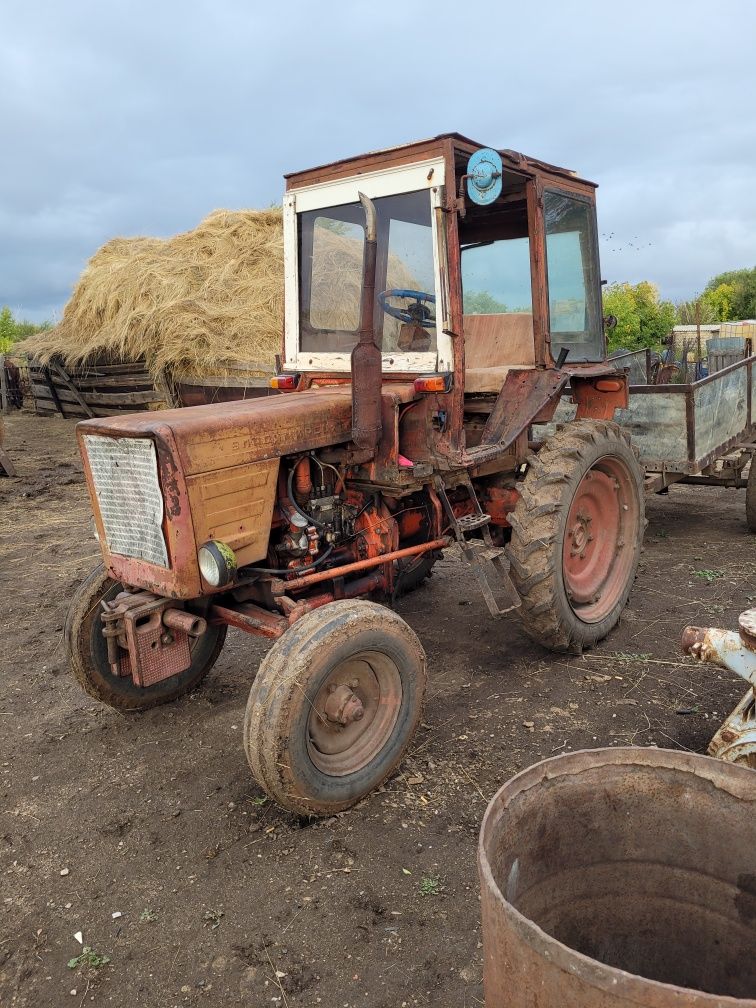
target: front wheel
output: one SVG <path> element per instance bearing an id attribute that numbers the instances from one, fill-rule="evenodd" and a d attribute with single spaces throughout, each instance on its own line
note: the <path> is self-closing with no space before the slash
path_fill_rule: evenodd
<path id="1" fill-rule="evenodd" d="M 249 696 L 244 725 L 244 748 L 256 782 L 281 806 L 304 815 L 329 815 L 344 810 L 378 787 L 402 761 L 421 716 L 426 680 L 425 653 L 414 632 L 396 613 L 368 601 L 334 601 L 304 616 L 275 643 L 261 665 Z"/>
<path id="2" fill-rule="evenodd" d="M 513 533 L 508 547 L 512 578 L 522 600 L 521 614 L 527 634 L 551 650 L 578 652 L 604 638 L 618 622 L 636 576 L 645 525 L 643 474 L 628 435 L 612 422 L 580 419 L 564 426 L 529 462 L 528 471 L 521 485 L 521 497 L 509 518 Z"/>
<path id="3" fill-rule="evenodd" d="M 136 685 L 129 676 L 113 676 L 108 660 L 106 640 L 102 633 L 101 602 L 110 600 L 123 590 L 122 584 L 110 578 L 100 563 L 79 587 L 70 606 L 66 622 L 65 635 L 71 672 L 85 693 L 101 702 L 121 711 L 141 711 L 172 701 L 195 688 L 215 663 L 223 646 L 227 628 L 210 626 L 204 634 L 191 643 L 191 666 L 182 673 L 145 688 Z"/>

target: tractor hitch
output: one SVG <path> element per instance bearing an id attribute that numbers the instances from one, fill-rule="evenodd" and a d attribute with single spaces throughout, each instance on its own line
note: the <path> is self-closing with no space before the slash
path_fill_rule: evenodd
<path id="1" fill-rule="evenodd" d="M 130 677 L 137 686 L 148 687 L 187 670 L 191 664 L 191 641 L 207 632 L 208 625 L 205 619 L 176 606 L 173 600 L 159 597 L 147 591 L 133 593 L 123 590 L 113 600 L 101 602 L 102 633 L 107 642 L 108 660 L 112 674 L 118 677 Z"/>

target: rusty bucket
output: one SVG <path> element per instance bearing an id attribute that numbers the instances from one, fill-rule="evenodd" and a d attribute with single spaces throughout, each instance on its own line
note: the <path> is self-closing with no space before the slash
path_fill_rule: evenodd
<path id="1" fill-rule="evenodd" d="M 482 825 L 479 848 L 486 1008 L 756 1008 L 756 771 L 693 754 L 654 749 L 613 748 L 567 754 L 531 766 L 504 785 L 490 803 Z"/>

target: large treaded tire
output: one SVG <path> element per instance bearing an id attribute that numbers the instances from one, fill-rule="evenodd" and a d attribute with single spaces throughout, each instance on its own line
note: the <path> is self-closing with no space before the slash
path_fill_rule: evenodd
<path id="1" fill-rule="evenodd" d="M 746 521 L 748 529 L 752 532 L 756 532 L 756 452 L 751 455 L 749 474 L 746 490 Z"/>
<path id="2" fill-rule="evenodd" d="M 335 601 L 302 617 L 275 643 L 261 665 L 251 689 L 244 722 L 244 750 L 256 782 L 280 805 L 302 815 L 331 815 L 348 808 L 382 784 L 403 759 L 421 717 L 426 681 L 425 653 L 415 633 L 395 612 L 369 601 Z M 312 722 L 318 698 L 344 667 L 376 655 L 388 657 L 399 688 L 395 719 L 387 726 L 366 762 L 341 766 L 337 774 L 320 767 L 312 745 Z M 382 695 L 378 709 L 389 702 Z M 369 727 L 367 714 L 363 720 L 367 731 Z"/>
<path id="3" fill-rule="evenodd" d="M 643 474 L 628 434 L 611 421 L 578 420 L 563 426 L 528 462 L 528 470 L 520 486 L 521 497 L 509 518 L 513 535 L 507 548 L 511 564 L 511 575 L 522 601 L 520 612 L 524 628 L 530 637 L 552 651 L 577 653 L 605 637 L 617 623 L 630 593 L 637 569 L 645 526 Z M 604 604 L 608 609 L 596 618 L 581 618 L 577 607 L 572 605 L 566 589 L 563 554 L 568 533 L 567 522 L 574 499 L 588 472 L 597 472 L 607 460 L 626 474 L 622 492 L 628 495 L 632 525 L 637 513 L 637 522 L 632 534 L 617 553 L 619 582 L 608 591 Z"/>
<path id="4" fill-rule="evenodd" d="M 107 645 L 101 631 L 100 602 L 112 598 L 124 587 L 109 577 L 100 563 L 79 587 L 70 606 L 66 620 L 65 637 L 70 667 L 74 677 L 84 692 L 100 702 L 120 711 L 143 711 L 172 701 L 194 689 L 214 665 L 223 647 L 227 630 L 225 626 L 211 627 L 197 640 L 192 649 L 192 664 L 186 671 L 147 688 L 138 687 L 130 678 L 119 678 L 111 675 L 107 657 Z"/>

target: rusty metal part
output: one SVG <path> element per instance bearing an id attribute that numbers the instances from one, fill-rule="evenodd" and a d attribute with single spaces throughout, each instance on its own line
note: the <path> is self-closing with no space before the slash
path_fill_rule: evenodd
<path id="1" fill-rule="evenodd" d="M 251 602 L 238 603 L 232 607 L 213 604 L 210 612 L 213 622 L 226 624 L 256 635 L 272 639 L 280 637 L 289 627 L 289 622 L 285 617 L 279 616 Z"/>
<path id="2" fill-rule="evenodd" d="M 756 694 L 752 688 L 747 692 L 733 711 L 725 720 L 713 737 L 707 750 L 710 756 L 730 762 L 756 769 Z"/>
<path id="3" fill-rule="evenodd" d="M 165 626 L 174 629 L 181 631 L 194 638 L 199 637 L 207 631 L 207 621 L 201 617 L 191 613 L 171 607 L 164 609 L 162 619 Z"/>
<path id="4" fill-rule="evenodd" d="M 616 409 L 627 409 L 629 402 L 627 375 L 614 372 L 609 380 L 605 377 L 582 378 L 575 374 L 571 376 L 572 399 L 577 404 L 576 419 L 588 418 L 613 420 Z"/>
<path id="5" fill-rule="evenodd" d="M 682 632 L 680 644 L 683 654 L 699 657 L 700 647 L 704 643 L 707 631 L 706 628 L 694 626 L 686 626 Z"/>
<path id="6" fill-rule="evenodd" d="M 201 617 L 177 608 L 172 600 L 156 596 L 148 592 L 133 592 L 124 591 L 108 602 L 101 602 L 103 631 L 107 644 L 109 662 L 112 674 L 121 677 L 131 677 L 135 685 L 146 688 L 185 671 L 191 664 L 191 639 L 201 636 L 207 629 L 207 622 Z"/>
<path id="7" fill-rule="evenodd" d="M 745 647 L 756 652 L 756 607 L 745 611 L 740 614 L 738 622 L 740 638 Z"/>
<path id="8" fill-rule="evenodd" d="M 337 666 L 326 678 L 313 702 L 308 724 L 308 750 L 310 758 L 319 770 L 332 776 L 344 776 L 357 772 L 369 763 L 387 744 L 395 727 L 402 701 L 401 677 L 395 662 L 389 655 L 376 651 L 367 651 L 355 654 Z"/>
<path id="9" fill-rule="evenodd" d="M 362 720 L 365 710 L 362 701 L 349 685 L 343 683 L 339 685 L 332 684 L 329 690 L 329 694 L 323 706 L 323 714 L 332 722 L 345 726 L 353 722 Z"/>
<path id="10" fill-rule="evenodd" d="M 300 505 L 309 499 L 312 494 L 313 486 L 312 482 L 310 461 L 309 457 L 305 456 L 296 464 L 294 479 L 294 491 Z"/>
<path id="11" fill-rule="evenodd" d="M 509 447 L 532 423 L 534 417 L 550 403 L 557 404 L 562 390 L 567 383 L 568 377 L 565 373 L 554 370 L 535 369 L 509 371 L 482 434 L 481 443 L 487 446 L 495 445 L 502 449 Z"/>
<path id="12" fill-rule="evenodd" d="M 267 552 L 279 457 L 348 442 L 351 436 L 351 398 L 348 386 L 264 398 L 86 421 L 76 427 L 105 566 L 113 579 L 173 598 L 192 599 L 215 590 L 201 583 L 196 551 L 208 537 L 230 542 L 246 564 L 264 558 Z M 163 525 L 170 563 L 168 568 L 109 551 L 83 437 L 89 433 L 113 437 L 148 437 L 155 443 L 165 511 Z"/>
<path id="13" fill-rule="evenodd" d="M 373 592 L 380 591 L 388 593 L 389 588 L 383 571 L 377 571 L 361 578 L 356 578 L 346 582 L 341 579 L 336 579 L 334 583 L 334 591 L 304 598 L 295 602 L 284 596 L 280 600 L 290 626 L 304 615 L 333 601 L 368 596 Z"/>
<path id="14" fill-rule="evenodd" d="M 681 636 L 681 650 L 700 661 L 730 669 L 756 688 L 756 637 L 748 631 L 753 629 L 756 621 L 756 609 L 750 609 L 741 614 L 738 632 L 715 628 L 706 628 L 689 626 L 684 629 Z"/>
<path id="15" fill-rule="evenodd" d="M 359 197 L 365 211 L 366 223 L 366 233 L 360 309 L 360 325 L 359 340 L 351 351 L 352 391 L 352 440 L 357 448 L 366 452 L 369 459 L 375 454 L 382 433 L 381 410 L 382 354 L 375 341 L 374 319 L 377 239 L 375 205 L 361 192 Z"/>
<path id="16" fill-rule="evenodd" d="M 681 648 L 684 653 L 700 660 L 732 671 L 747 681 L 751 687 L 735 709 L 725 720 L 710 742 L 708 750 L 710 756 L 756 768 L 756 609 L 749 609 L 740 614 L 738 632 L 720 629 L 689 626 L 684 629 L 681 636 Z"/>
<path id="17" fill-rule="evenodd" d="M 625 461 L 619 457 L 606 456 L 598 460 L 585 474 L 576 489 L 567 518 L 562 557 L 564 585 L 568 600 L 583 621 L 597 623 L 610 613 L 625 590 L 629 567 L 632 563 L 632 549 L 628 548 L 636 540 L 640 518 L 640 502 L 634 491 L 634 478 Z"/>
<path id="18" fill-rule="evenodd" d="M 504 526 L 509 525 L 508 516 L 515 508 L 520 498 L 519 490 L 514 487 L 491 485 L 486 487 L 482 495 L 481 502 L 484 509 L 491 517 L 491 525 Z"/>
<path id="19" fill-rule="evenodd" d="M 756 1008 L 756 773 L 694 754 L 653 749 L 613 748 L 572 753 L 535 764 L 509 781 L 491 801 L 481 827 L 478 860 L 481 889 L 485 1008 Z"/>
<path id="20" fill-rule="evenodd" d="M 425 543 L 393 551 L 382 555 L 371 557 L 330 570 L 320 571 L 281 583 L 283 590 L 288 591 L 303 589 L 320 582 L 339 577 L 379 565 L 392 563 L 396 560 L 418 555 L 447 547 L 451 541 L 449 537 L 444 537 Z"/>

